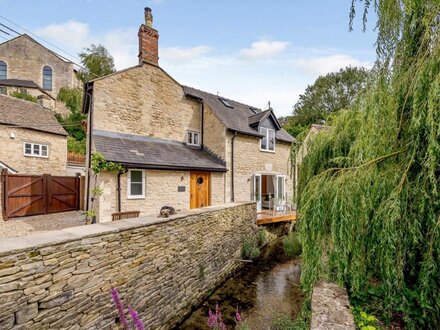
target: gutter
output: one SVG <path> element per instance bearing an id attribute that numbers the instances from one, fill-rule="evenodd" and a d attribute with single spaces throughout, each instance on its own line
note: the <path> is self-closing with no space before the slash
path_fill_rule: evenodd
<path id="1" fill-rule="evenodd" d="M 118 163 L 130 169 L 145 169 L 168 170 L 173 170 L 194 171 L 198 171 L 221 172 L 227 172 L 227 168 L 221 168 L 199 167 L 190 167 L 174 165 L 157 165 L 149 164 L 131 163 L 123 162 L 109 159 L 108 161 Z"/>
<path id="2" fill-rule="evenodd" d="M 231 140 L 231 202 L 234 202 L 235 200 L 234 180 L 234 141 L 237 135 L 237 131 L 234 131 L 234 134 Z"/>

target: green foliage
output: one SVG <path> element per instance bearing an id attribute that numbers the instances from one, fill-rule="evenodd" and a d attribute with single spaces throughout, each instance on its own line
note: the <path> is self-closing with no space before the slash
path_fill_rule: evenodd
<path id="1" fill-rule="evenodd" d="M 59 114 L 56 114 L 57 119 L 67 132 L 67 133 L 77 141 L 81 141 L 86 139 L 86 134 L 81 124 L 82 121 L 86 119 L 86 116 L 81 112 L 82 96 L 82 90 L 78 88 L 66 88 L 61 88 L 57 97 L 58 101 L 64 102 L 66 106 L 70 111 L 69 115 L 64 117 Z"/>
<path id="2" fill-rule="evenodd" d="M 260 228 L 258 232 L 258 238 L 257 236 L 258 246 L 260 246 L 261 247 L 266 245 L 269 241 L 269 234 L 267 230 L 263 228 Z"/>
<path id="3" fill-rule="evenodd" d="M 245 259 L 253 259 L 257 258 L 260 254 L 260 250 L 259 248 L 254 241 L 248 238 L 245 238 L 242 244 L 242 257 Z"/>
<path id="4" fill-rule="evenodd" d="M 124 171 L 124 167 L 120 164 L 112 162 L 106 161 L 104 157 L 101 153 L 97 152 L 93 152 L 91 158 L 91 168 L 94 174 L 97 175 L 102 172 L 118 173 Z"/>
<path id="5" fill-rule="evenodd" d="M 330 131 L 320 133 L 314 138 L 302 163 L 300 183 L 300 230 L 303 247 L 302 285 L 309 292 L 317 280 L 326 273 L 338 282 L 346 285 L 352 297 L 367 296 L 361 301 L 366 304 L 373 295 L 369 290 L 369 283 L 377 283 L 375 290 L 381 298 L 379 317 L 385 316 L 389 322 L 394 315 L 402 314 L 407 328 L 440 328 L 440 222 L 440 74 L 439 19 L 440 5 L 439 1 L 413 1 L 379 0 L 374 2 L 379 12 L 378 61 L 376 65 L 374 81 L 350 109 L 336 114 Z"/>
<path id="6" fill-rule="evenodd" d="M 329 114 L 336 112 L 343 109 L 346 109 L 352 105 L 360 91 L 364 89 L 370 72 L 363 68 L 347 67 L 337 72 L 328 74 L 324 76 L 320 76 L 313 85 L 309 85 L 304 93 L 299 98 L 293 109 L 293 116 L 287 118 L 283 118 L 283 126 L 291 135 L 296 136 L 309 129 L 311 124 L 324 123 L 328 118 Z"/>
<path id="7" fill-rule="evenodd" d="M 354 307 L 356 308 L 352 308 L 353 315 L 355 320 L 355 322 L 358 328 L 362 330 L 375 330 L 381 327 L 380 326 L 376 317 L 368 314 L 358 307 Z"/>
<path id="8" fill-rule="evenodd" d="M 293 232 L 293 231 L 288 234 L 288 236 L 284 237 L 283 242 L 283 247 L 286 255 L 292 259 L 297 257 L 301 255 L 302 250 L 301 243 L 300 241 L 298 232 Z"/>
<path id="9" fill-rule="evenodd" d="M 310 299 L 306 299 L 302 307 L 300 312 L 294 320 L 290 316 L 282 314 L 275 313 L 272 323 L 273 329 L 278 330 L 310 330 L 311 310 Z"/>
<path id="10" fill-rule="evenodd" d="M 37 103 L 37 98 L 25 92 L 13 91 L 10 95 L 17 98 L 28 101 L 32 102 Z"/>
<path id="11" fill-rule="evenodd" d="M 80 80 L 84 82 L 98 78 L 115 72 L 114 60 L 106 48 L 102 45 L 96 45 L 92 44 L 89 48 L 85 48 L 84 51 L 79 54 L 79 57 L 85 69 L 77 73 L 77 75 Z"/>
<path id="12" fill-rule="evenodd" d="M 86 139 L 78 140 L 71 136 L 69 136 L 67 140 L 67 146 L 68 152 L 71 152 L 84 155 L 86 154 Z"/>

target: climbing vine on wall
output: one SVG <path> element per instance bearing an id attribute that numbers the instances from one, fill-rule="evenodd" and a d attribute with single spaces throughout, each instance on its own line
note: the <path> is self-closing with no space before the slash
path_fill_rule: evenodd
<path id="1" fill-rule="evenodd" d="M 364 1 L 378 10 L 378 60 L 374 68 L 375 78 L 370 84 L 366 93 L 360 97 L 352 109 L 343 111 L 334 117 L 331 123 L 332 129 L 318 134 L 308 145 L 308 152 L 303 161 L 300 180 L 300 228 L 303 246 L 303 285 L 308 291 L 321 276 L 330 276 L 348 287 L 351 297 L 365 297 L 366 291 L 380 295 L 381 311 L 386 320 L 392 320 L 397 313 L 403 314 L 403 320 L 409 328 L 440 328 L 440 62 L 439 39 L 440 5 L 439 1 L 393 0 Z"/>

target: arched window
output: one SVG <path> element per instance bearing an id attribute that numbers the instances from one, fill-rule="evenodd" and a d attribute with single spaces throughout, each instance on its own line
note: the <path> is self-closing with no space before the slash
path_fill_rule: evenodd
<path id="1" fill-rule="evenodd" d="M 7 66 L 6 62 L 2 61 L 0 61 L 0 79 L 7 79 Z"/>
<path id="2" fill-rule="evenodd" d="M 48 66 L 44 66 L 43 71 L 43 89 L 46 90 L 52 90 L 52 68 Z"/>

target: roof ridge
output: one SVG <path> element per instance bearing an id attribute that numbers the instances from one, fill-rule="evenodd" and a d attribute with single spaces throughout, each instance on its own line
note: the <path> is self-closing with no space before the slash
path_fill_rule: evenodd
<path id="1" fill-rule="evenodd" d="M 0 94 L 0 97 L 3 97 L 11 99 L 11 100 L 15 100 L 19 102 L 23 102 L 25 103 L 34 105 L 41 108 L 42 109 L 52 112 L 52 111 L 46 108 L 42 107 L 39 103 L 30 101 L 23 99 L 15 97 L 10 95 Z"/>
<path id="2" fill-rule="evenodd" d="M 239 101 L 234 100 L 226 97 L 209 92 L 201 90 L 200 89 L 185 85 L 182 85 L 183 87 L 190 88 L 203 93 L 209 94 L 215 97 L 222 98 L 226 100 L 231 101 L 244 106 L 251 107 L 258 110 L 263 111 L 267 111 L 262 109 L 248 104 L 243 103 Z"/>

